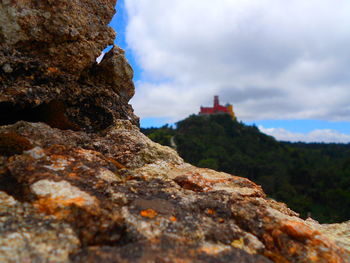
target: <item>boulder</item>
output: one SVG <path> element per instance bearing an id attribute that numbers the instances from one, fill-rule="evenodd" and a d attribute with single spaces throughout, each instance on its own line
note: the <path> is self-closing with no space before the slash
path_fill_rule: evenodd
<path id="1" fill-rule="evenodd" d="M 61 129 L 83 130 L 89 132 L 98 131 L 114 124 L 115 120 L 122 119 L 130 120 L 134 124 L 138 125 L 138 120 L 128 102 L 134 93 L 133 72 L 125 58 L 122 50 L 115 46 L 106 55 L 100 64 L 96 63 L 96 59 L 106 47 L 113 44 L 115 33 L 108 25 L 114 13 L 115 0 L 92 0 L 80 1 L 48 0 L 44 1 L 26 0 L 6 1 L 0 2 L 0 125 L 10 124 L 20 120 L 26 120 L 32 122 L 44 122 Z"/>

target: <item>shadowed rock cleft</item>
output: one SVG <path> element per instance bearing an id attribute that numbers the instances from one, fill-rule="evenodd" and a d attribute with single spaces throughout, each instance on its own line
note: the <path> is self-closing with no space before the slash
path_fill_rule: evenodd
<path id="1" fill-rule="evenodd" d="M 74 105 L 67 104 L 62 101 L 53 100 L 48 103 L 44 103 L 38 106 L 32 107 L 19 108 L 7 103 L 0 104 L 0 125 L 4 125 L 13 124 L 19 121 L 38 122 L 42 122 L 47 124 L 54 128 L 65 130 L 71 130 L 78 131 L 83 130 L 89 132 L 94 132 L 106 129 L 108 127 L 113 124 L 113 117 L 112 113 L 108 112 L 103 107 L 95 106 L 93 102 L 90 103 L 86 100 Z"/>

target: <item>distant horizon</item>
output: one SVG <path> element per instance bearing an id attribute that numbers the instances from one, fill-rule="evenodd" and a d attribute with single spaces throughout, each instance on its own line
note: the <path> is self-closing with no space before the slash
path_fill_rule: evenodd
<path id="1" fill-rule="evenodd" d="M 220 96 L 222 103 L 231 103 L 239 120 L 245 123 L 254 123 L 265 133 L 273 136 L 278 140 L 292 140 L 345 143 L 350 142 L 350 105 L 348 105 L 350 79 L 346 71 L 350 58 L 346 43 L 350 42 L 350 37 L 346 30 L 346 24 L 338 21 L 349 21 L 350 2 L 342 1 L 336 7 L 331 0 L 311 0 L 306 3 L 301 0 L 290 3 L 287 14 L 284 2 L 273 2 L 270 6 L 255 0 L 248 2 L 226 2 L 213 7 L 209 0 L 204 0 L 200 7 L 192 0 L 175 0 L 170 3 L 154 0 L 150 6 L 148 0 L 119 0 L 117 4 L 117 13 L 110 25 L 117 31 L 116 44 L 126 50 L 126 56 L 133 68 L 136 93 L 130 103 L 134 107 L 136 115 L 141 116 L 141 127 L 161 126 L 167 123 L 174 123 L 192 114 L 197 114 L 201 105 L 211 105 L 212 96 L 216 94 Z M 182 21 L 176 19 L 178 13 L 182 13 Z M 312 13 L 313 20 L 303 19 Z M 243 11 L 238 14 L 235 10 Z"/>
<path id="2" fill-rule="evenodd" d="M 299 142 L 308 143 L 326 143 L 345 144 L 349 144 L 350 142 L 343 141 L 341 137 L 339 141 L 335 141 L 333 138 L 334 135 L 330 132 L 329 138 L 324 136 L 323 131 L 321 134 L 314 130 L 313 126 L 326 127 L 325 130 L 332 130 L 328 128 L 330 127 L 334 126 L 334 130 L 341 126 L 341 123 L 321 123 L 318 121 L 314 121 L 318 124 L 313 124 L 312 121 L 298 120 L 289 120 L 289 126 L 286 121 L 282 121 L 283 125 L 291 128 L 283 131 L 276 131 L 283 136 L 273 136 L 274 131 L 270 129 L 277 129 L 275 128 L 264 128 L 271 126 L 271 123 L 276 124 L 276 120 L 265 120 L 253 122 L 246 122 L 238 119 L 237 121 L 241 122 L 246 125 L 252 126 L 256 126 L 261 132 L 274 137 L 278 141 L 290 142 L 295 143 Z M 140 127 L 145 129 L 150 128 L 160 128 L 166 125 L 173 127 L 176 127 L 176 122 L 181 121 L 186 118 L 192 115 L 198 115 L 194 113 L 182 119 L 172 123 L 165 122 L 158 119 L 152 120 L 144 119 L 140 119 Z M 303 127 L 304 131 L 300 132 L 295 130 L 299 130 L 298 126 Z M 340 130 L 345 129 L 345 127 L 341 127 Z M 289 133 L 288 130 L 293 131 Z"/>

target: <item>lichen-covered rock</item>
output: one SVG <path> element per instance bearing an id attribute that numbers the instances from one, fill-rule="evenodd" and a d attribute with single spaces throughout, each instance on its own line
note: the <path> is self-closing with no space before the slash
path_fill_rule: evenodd
<path id="1" fill-rule="evenodd" d="M 347 250 L 350 251 L 350 221 L 344 222 L 345 223 L 331 224 L 326 224 L 320 225 L 316 222 L 311 219 L 306 220 L 314 227 L 318 229 L 319 231 L 325 235 L 331 240 L 335 242 L 338 246 L 342 247 Z"/>
<path id="2" fill-rule="evenodd" d="M 69 130 L 54 129 L 43 123 L 31 123 L 20 121 L 13 125 L 5 126 L 0 126 L 0 149 L 3 155 L 14 155 L 30 149 L 36 146 L 43 148 L 51 146 L 55 144 L 70 147 L 78 147 L 95 151 L 104 155 L 105 157 L 118 162 L 117 166 L 121 167 L 136 168 L 141 167 L 146 164 L 162 160 L 177 164 L 181 164 L 183 161 L 174 150 L 154 143 L 139 131 L 139 129 L 128 121 L 122 120 L 117 120 L 115 125 L 99 133 L 76 132 Z"/>
<path id="3" fill-rule="evenodd" d="M 45 124 L 21 122 L 0 128 L 0 137 L 10 135 L 19 142 L 25 142 L 22 151 L 19 146 L 15 153 L 6 151 L 0 162 L 0 189 L 20 200 L 29 203 L 41 213 L 51 216 L 72 228 L 83 245 L 79 251 L 70 255 L 73 262 L 96 262 L 100 261 L 135 262 L 257 262 L 345 262 L 350 259 L 348 247 L 340 235 L 331 237 L 327 232 L 330 226 L 322 226 L 310 220 L 304 221 L 284 205 L 267 198 L 261 188 L 249 180 L 203 168 L 197 168 L 185 163 L 171 149 L 152 142 L 127 121 L 119 121 L 118 125 L 97 134 L 61 130 L 49 127 Z M 6 141 L 2 141 L 0 148 L 7 149 Z"/>
<path id="4" fill-rule="evenodd" d="M 112 43 L 114 34 L 107 25 L 113 14 L 115 1 L 102 0 L 44 1 L 21 0 L 0 2 L 0 253 L 1 262 L 173 262 L 244 262 L 248 263 L 297 262 L 345 263 L 350 261 L 349 223 L 323 226 L 312 220 L 303 220 L 285 205 L 267 198 L 260 186 L 244 178 L 197 167 L 185 163 L 172 149 L 156 144 L 139 132 L 137 121 L 128 102 L 133 95 L 132 70 L 128 64 L 121 49 L 114 47 L 99 64 L 94 61 L 104 47 Z"/>
<path id="5" fill-rule="evenodd" d="M 51 216 L 45 216 L 41 214 L 31 205 L 27 203 L 20 203 L 10 196 L 0 191 L 0 261 L 5 263 L 30 262 L 68 262 L 70 254 L 78 252 L 80 246 L 80 242 L 72 229 L 69 225 L 57 220 Z"/>

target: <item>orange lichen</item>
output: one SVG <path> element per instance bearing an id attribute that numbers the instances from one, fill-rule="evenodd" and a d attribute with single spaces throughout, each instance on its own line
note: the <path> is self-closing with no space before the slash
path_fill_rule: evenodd
<path id="1" fill-rule="evenodd" d="M 216 211 L 214 209 L 208 208 L 206 211 L 207 214 L 211 215 L 215 215 L 216 213 Z"/>
<path id="2" fill-rule="evenodd" d="M 195 179 L 198 179 L 194 177 L 189 177 L 185 175 L 182 176 L 179 176 L 174 179 L 175 182 L 183 188 L 189 190 L 196 192 L 202 192 L 206 189 L 204 189 L 202 183 Z"/>
<path id="3" fill-rule="evenodd" d="M 170 221 L 175 222 L 177 221 L 177 218 L 175 216 L 171 216 L 169 219 Z"/>
<path id="4" fill-rule="evenodd" d="M 290 261 L 288 260 L 283 256 L 277 253 L 275 253 L 271 251 L 265 250 L 263 254 L 265 254 L 263 255 L 270 259 L 274 262 L 283 263 L 290 263 Z"/>
<path id="5" fill-rule="evenodd" d="M 79 207 L 82 207 L 85 203 L 85 199 L 81 197 L 74 198 L 68 199 L 64 199 L 59 197 L 55 198 L 49 197 L 45 197 L 39 199 L 33 203 L 33 206 L 37 208 L 39 212 L 44 213 L 49 215 L 53 215 L 60 219 L 67 217 L 70 213 L 69 209 L 68 208 L 73 205 L 75 205 Z"/>
<path id="6" fill-rule="evenodd" d="M 263 234 L 262 238 L 266 248 L 264 255 L 276 262 L 286 263 L 290 260 L 299 257 L 303 257 L 306 262 L 321 262 L 339 263 L 344 262 L 341 257 L 342 253 L 345 254 L 342 250 L 331 242 L 318 231 L 300 221 L 292 220 L 285 220 L 279 228 L 270 229 L 270 234 Z"/>
<path id="7" fill-rule="evenodd" d="M 308 258 L 310 262 L 319 262 L 320 258 L 327 260 L 325 262 L 335 263 L 339 263 L 344 262 L 342 259 L 342 255 L 345 255 L 346 253 L 343 248 L 338 247 L 327 238 L 318 234 L 317 234 L 310 240 L 309 240 L 308 244 L 310 248 L 308 252 Z M 318 233 L 317 230 L 316 233 Z"/>
<path id="8" fill-rule="evenodd" d="M 36 168 L 34 166 L 30 165 L 26 167 L 26 170 L 29 171 L 34 171 Z"/>
<path id="9" fill-rule="evenodd" d="M 281 230 L 290 236 L 295 238 L 301 240 L 311 239 L 314 235 L 319 234 L 319 232 L 314 230 L 305 224 L 301 222 L 288 220 L 289 221 L 284 222 L 283 226 L 282 226 Z"/>
<path id="10" fill-rule="evenodd" d="M 119 169 L 125 169 L 126 167 L 122 164 L 112 158 L 105 158 L 116 167 Z"/>
<path id="11" fill-rule="evenodd" d="M 289 254 L 293 255 L 296 254 L 297 254 L 298 250 L 298 246 L 292 244 L 289 248 L 288 250 Z"/>
<path id="12" fill-rule="evenodd" d="M 268 250 L 269 249 L 273 249 L 275 248 L 274 243 L 274 241 L 272 237 L 270 237 L 272 236 L 266 233 L 265 232 L 262 236 L 262 239 L 264 243 Z"/>
<path id="13" fill-rule="evenodd" d="M 215 187 L 232 184 L 244 187 L 248 187 L 254 189 L 256 189 L 259 193 L 262 192 L 261 188 L 252 182 L 247 179 L 242 178 L 233 176 L 226 176 L 222 175 L 221 177 L 216 178 L 212 178 L 205 173 L 195 172 L 188 172 L 181 176 L 176 177 L 175 182 L 179 184 L 183 188 L 197 192 L 205 192 L 212 191 Z"/>
<path id="14" fill-rule="evenodd" d="M 47 72 L 47 73 L 51 74 L 58 73 L 61 71 L 57 68 L 55 67 L 48 67 Z"/>
<path id="15" fill-rule="evenodd" d="M 105 181 L 103 180 L 99 180 L 95 183 L 95 187 L 98 188 L 100 188 L 105 186 Z"/>
<path id="16" fill-rule="evenodd" d="M 157 212 L 155 210 L 151 209 L 145 209 L 147 210 L 142 210 L 140 213 L 141 216 L 146 217 L 152 219 L 156 217 L 157 216 Z"/>
<path id="17" fill-rule="evenodd" d="M 71 163 L 68 159 L 68 157 L 63 155 L 56 155 L 54 154 L 50 156 L 50 161 L 51 159 L 52 164 L 50 165 L 52 169 L 56 169 L 58 170 L 63 169 Z"/>
<path id="18" fill-rule="evenodd" d="M 69 173 L 68 176 L 72 178 L 76 178 L 77 177 L 77 173 Z"/>

